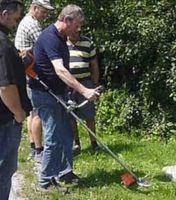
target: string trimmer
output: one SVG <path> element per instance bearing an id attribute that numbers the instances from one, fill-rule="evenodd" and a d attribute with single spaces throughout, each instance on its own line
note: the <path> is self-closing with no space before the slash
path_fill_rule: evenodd
<path id="1" fill-rule="evenodd" d="M 102 148 L 106 150 L 106 152 L 110 154 L 115 160 L 115 161 L 123 167 L 127 172 L 121 176 L 122 182 L 126 187 L 130 186 L 136 183 L 138 186 L 145 187 L 149 187 L 151 184 L 143 178 L 139 177 L 130 170 L 122 160 L 118 154 L 117 155 L 110 150 L 110 148 L 99 139 L 92 130 L 90 130 L 87 126 L 73 111 L 77 108 L 79 108 L 83 106 L 88 102 L 87 100 L 79 105 L 74 104 L 76 103 L 70 102 L 69 105 L 63 101 L 63 100 L 53 93 L 53 91 L 41 80 L 39 78 L 33 68 L 34 68 L 34 63 L 35 63 L 33 55 L 29 52 L 26 52 L 21 54 L 22 57 L 26 68 L 26 74 L 30 77 L 38 81 L 51 96 L 55 98 L 57 102 L 61 104 L 67 111 L 68 112 L 83 126 L 97 141 Z M 102 86 L 98 87 L 97 86 L 97 91 L 100 92 L 102 91 Z"/>

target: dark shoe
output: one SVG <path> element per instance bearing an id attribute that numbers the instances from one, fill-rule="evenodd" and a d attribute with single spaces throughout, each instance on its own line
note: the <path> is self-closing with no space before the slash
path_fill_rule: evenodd
<path id="1" fill-rule="evenodd" d="M 100 149 L 100 148 L 97 143 L 96 141 L 95 141 L 91 143 L 93 151 L 99 151 Z"/>
<path id="2" fill-rule="evenodd" d="M 63 192 L 61 193 L 68 194 L 69 193 L 68 188 L 64 187 L 63 187 L 58 183 L 54 177 L 52 177 L 51 180 L 51 184 L 56 188 L 58 192 Z"/>
<path id="3" fill-rule="evenodd" d="M 96 147 L 92 147 L 93 151 L 99 151 L 100 149 L 100 147 L 98 146 L 94 146 Z"/>
<path id="4" fill-rule="evenodd" d="M 60 181 L 63 181 L 68 184 L 78 185 L 80 180 L 80 178 L 71 171 L 71 172 L 68 173 L 60 177 Z"/>
<path id="5" fill-rule="evenodd" d="M 38 186 L 37 190 L 41 192 L 44 192 L 45 193 L 53 191 L 55 188 L 59 193 L 68 194 L 69 193 L 68 188 L 64 187 L 63 187 L 58 183 L 55 185 L 51 184 L 47 186 Z"/>

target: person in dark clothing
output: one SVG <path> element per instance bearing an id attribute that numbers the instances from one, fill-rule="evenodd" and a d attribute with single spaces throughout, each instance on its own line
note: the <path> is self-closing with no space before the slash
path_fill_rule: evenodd
<path id="1" fill-rule="evenodd" d="M 11 179 L 13 174 L 17 168 L 17 162 L 18 148 L 20 143 L 21 135 L 22 123 L 31 110 L 31 105 L 30 101 L 27 96 L 26 87 L 25 69 L 21 59 L 18 54 L 18 52 L 14 46 L 11 42 L 8 37 L 9 30 L 16 27 L 17 23 L 21 16 L 23 9 L 23 5 L 22 1 L 18 0 L 1 0 L 0 3 L 0 197 L 1 200 L 8 200 L 11 186 Z"/>

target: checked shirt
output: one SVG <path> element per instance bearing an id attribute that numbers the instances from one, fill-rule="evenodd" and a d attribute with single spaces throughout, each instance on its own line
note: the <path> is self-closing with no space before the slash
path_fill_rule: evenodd
<path id="1" fill-rule="evenodd" d="M 42 27 L 39 21 L 28 13 L 21 21 L 19 24 L 16 34 L 15 41 L 15 45 L 17 49 L 21 51 L 21 50 L 28 49 L 32 49 L 33 46 L 37 39 L 41 33 L 42 31 Z"/>

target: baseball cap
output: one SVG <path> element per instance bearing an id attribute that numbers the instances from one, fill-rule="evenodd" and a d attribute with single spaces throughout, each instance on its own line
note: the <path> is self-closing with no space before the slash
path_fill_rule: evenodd
<path id="1" fill-rule="evenodd" d="M 54 10 L 54 7 L 51 5 L 50 0 L 33 0 L 32 3 L 32 4 L 36 4 L 41 6 L 49 10 Z"/>

